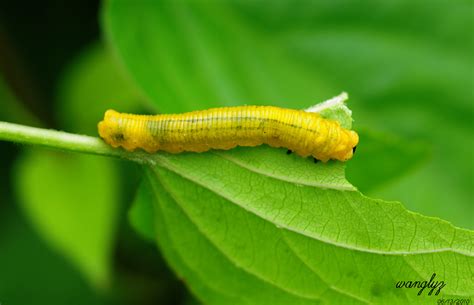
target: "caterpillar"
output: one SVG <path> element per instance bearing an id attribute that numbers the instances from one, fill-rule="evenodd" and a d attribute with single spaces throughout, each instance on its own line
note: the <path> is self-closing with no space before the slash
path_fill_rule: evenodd
<path id="1" fill-rule="evenodd" d="M 212 149 L 221 149 L 226 150 L 239 146 L 257 146 L 263 144 L 267 144 L 273 147 L 284 147 L 303 157 L 312 156 L 316 159 L 325 162 L 331 159 L 345 161 L 350 159 L 359 140 L 356 132 L 341 127 L 338 122 L 322 118 L 318 113 L 268 106 L 240 106 L 234 107 L 213 108 L 201 111 L 196 111 L 180 114 L 145 115 L 125 114 L 110 110 L 106 110 L 103 121 L 98 123 L 98 131 L 100 136 L 105 142 L 114 147 L 120 146 L 129 151 L 141 148 L 150 153 L 161 150 L 172 153 L 179 153 L 185 151 L 202 152 Z"/>

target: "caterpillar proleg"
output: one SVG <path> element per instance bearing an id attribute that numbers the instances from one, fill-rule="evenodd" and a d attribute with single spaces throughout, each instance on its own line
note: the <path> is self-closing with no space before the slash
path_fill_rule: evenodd
<path id="1" fill-rule="evenodd" d="M 352 157 L 354 148 L 359 140 L 356 132 L 341 127 L 338 122 L 322 118 L 318 113 L 268 106 L 241 106 L 216 108 L 179 114 L 145 115 L 125 114 L 110 110 L 106 111 L 104 118 L 98 125 L 99 135 L 109 144 L 114 147 L 122 147 L 129 151 L 141 148 L 150 153 L 161 150 L 172 153 L 179 153 L 184 151 L 203 152 L 212 149 L 221 149 L 226 150 L 239 146 L 255 146 L 263 144 L 267 144 L 273 147 L 284 147 L 303 157 L 311 156 L 324 162 L 330 159 L 345 161 Z"/>

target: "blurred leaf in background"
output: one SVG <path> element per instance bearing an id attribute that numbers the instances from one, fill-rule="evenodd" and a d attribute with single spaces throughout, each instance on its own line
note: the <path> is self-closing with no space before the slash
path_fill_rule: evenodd
<path id="1" fill-rule="evenodd" d="M 151 304 L 158 302 L 178 304 L 187 295 L 166 267 L 155 247 L 144 245 L 122 220 L 120 230 L 120 240 L 116 245 L 116 235 L 120 211 L 136 189 L 138 174 L 135 166 L 107 159 L 45 150 L 30 149 L 15 160 L 15 155 L 24 152 L 11 144 L 1 142 L 2 168 L 8 169 L 4 173 L 0 190 L 1 215 L 10 221 L 1 221 L 0 303 L 12 304 L 34 302 L 38 304 L 119 303 Z M 9 45 L 1 45 L 2 60 L 0 65 L 7 63 L 7 73 L 21 99 L 21 103 L 15 100 L 4 84 L 0 82 L 0 119 L 33 126 L 52 126 L 68 131 L 96 135 L 96 126 L 106 109 L 115 108 L 120 111 L 139 112 L 143 100 L 102 45 L 96 43 L 83 49 L 64 70 L 64 63 L 79 52 L 77 48 L 94 34 L 90 21 L 97 26 L 97 15 L 79 16 L 75 15 L 92 9 L 81 9 L 91 4 L 87 1 L 52 6 L 47 0 L 37 8 L 38 19 L 45 18 L 54 29 L 41 36 L 36 32 L 49 26 L 31 26 L 28 11 L 21 8 L 21 16 L 15 16 L 16 5 L 1 4 L 0 16 L 0 40 L 4 38 L 2 17 L 11 14 L 15 19 L 8 32 L 13 38 Z M 17 201 L 21 200 L 23 212 L 20 216 L 14 207 L 16 202 L 7 198 L 13 186 L 9 178 L 16 177 L 16 190 L 30 184 L 32 190 L 25 193 L 17 191 Z M 58 125 L 54 125 L 54 120 L 39 122 L 23 106 L 32 104 L 48 119 L 56 115 Z M 45 97 L 56 96 L 56 109 L 51 109 L 53 98 L 43 99 L 33 94 L 43 93 Z M 11 62 L 4 57 L 5 46 L 16 60 Z M 70 20 L 82 19 L 71 27 L 80 28 L 80 35 L 71 29 Z M 29 81 L 15 83 L 18 78 L 18 69 Z M 31 84 L 40 85 L 40 89 L 31 94 Z M 64 73 L 58 77 L 57 72 L 60 68 Z M 29 21 L 18 23 L 16 19 Z M 24 100 L 25 95 L 33 100 Z M 59 19 L 65 21 L 54 24 Z M 11 163 L 16 163 L 11 171 Z"/>
<path id="2" fill-rule="evenodd" d="M 365 128 L 359 128 L 358 132 L 360 139 L 355 155 L 349 164 L 346 171 L 347 178 L 364 194 L 376 194 L 379 189 L 387 186 L 418 170 L 427 163 L 432 154 L 430 147 L 428 147 L 427 142 L 404 138 L 387 132 L 378 132 Z"/>
<path id="3" fill-rule="evenodd" d="M 106 110 L 113 109 L 123 112 L 136 112 L 143 108 L 145 101 L 138 90 L 128 78 L 125 72 L 121 69 L 108 50 L 98 43 L 85 48 L 70 65 L 64 74 L 58 87 L 57 108 L 57 116 L 61 125 L 65 130 L 97 136 L 97 123 L 102 120 Z"/>
<path id="4" fill-rule="evenodd" d="M 2 143 L 2 156 L 0 163 L 2 170 L 0 189 L 0 271 L 0 303 L 5 304 L 22 304 L 31 303 L 33 299 L 35 304 L 93 304 L 103 304 L 104 300 L 95 293 L 87 282 L 65 258 L 51 250 L 30 224 L 25 221 L 15 204 L 11 194 L 12 184 L 9 173 L 7 169 L 12 161 L 8 156 L 10 151 L 17 151 L 18 147 L 9 148 L 7 143 Z M 4 83 L 0 81 L 0 102 L 2 106 L 0 110 L 0 119 L 13 122 L 41 126 L 40 122 L 17 100 Z M 41 186 L 46 175 L 41 176 L 33 183 Z M 42 202 L 47 206 L 48 201 Z"/>
<path id="5" fill-rule="evenodd" d="M 378 133 L 388 132 L 398 145 L 408 145 L 395 149 L 409 151 L 394 157 L 391 145 L 371 144 L 361 137 L 360 151 L 376 151 L 377 158 L 356 158 L 348 164 L 348 177 L 370 191 L 370 195 L 404 202 L 412 210 L 446 219 L 459 226 L 473 229 L 472 208 L 474 166 L 472 159 L 474 146 L 472 136 L 473 99 L 472 84 L 472 1 L 449 2 L 436 0 L 428 5 L 422 1 L 369 1 L 362 3 L 347 1 L 299 1 L 297 6 L 289 0 L 269 1 L 195 1 L 188 3 L 169 1 L 132 3 L 128 1 L 115 0 L 104 4 L 103 24 L 109 41 L 133 78 L 161 112 L 177 112 L 217 106 L 243 104 L 269 104 L 297 108 L 304 108 L 344 90 L 348 91 L 352 97 L 350 105 L 355 114 L 355 127 Z M 377 186 L 379 175 L 369 172 L 365 175 L 351 174 L 352 170 L 385 169 L 381 161 L 396 164 L 403 174 L 390 170 L 396 177 L 389 183 Z M 414 143 L 423 143 L 423 153 L 413 151 Z M 363 145 L 387 147 L 374 150 Z M 425 162 L 415 160 L 422 156 Z"/>
<path id="6" fill-rule="evenodd" d="M 71 260 L 96 288 L 103 291 L 110 288 L 111 280 L 112 254 L 121 200 L 119 172 L 116 161 L 100 157 L 31 149 L 18 160 L 15 172 L 15 178 L 19 200 L 26 214 L 40 233 L 50 245 Z M 134 110 L 133 102 L 138 96 L 133 88 L 121 75 L 108 53 L 99 45 L 94 45 L 84 51 L 65 73 L 64 80 L 59 84 L 58 105 L 58 117 L 65 130 L 95 135 L 96 131 L 96 124 L 108 107 L 115 107 L 128 111 Z"/>
<path id="7" fill-rule="evenodd" d="M 104 303 L 103 299 L 96 294 L 87 282 L 65 258 L 51 250 L 43 239 L 39 237 L 30 225 L 21 217 L 21 213 L 14 207 L 14 202 L 2 194 L 2 212 L 0 216 L 0 297 L 2 304 L 69 304 L 73 305 L 88 304 L 95 305 Z"/>
<path id="8" fill-rule="evenodd" d="M 41 125 L 36 118 L 17 101 L 16 98 L 9 89 L 4 81 L 2 76 L 0 74 L 0 120 L 5 121 L 16 123 L 20 123 L 38 127 Z"/>
<path id="9" fill-rule="evenodd" d="M 119 204 L 117 171 L 112 161 L 92 156 L 70 154 L 34 149 L 30 149 L 17 162 L 17 167 L 14 169 L 19 200 L 26 214 L 47 242 L 77 265 L 80 271 L 84 273 L 94 286 L 104 290 L 110 283 L 111 269 L 111 251 L 113 246 Z"/>

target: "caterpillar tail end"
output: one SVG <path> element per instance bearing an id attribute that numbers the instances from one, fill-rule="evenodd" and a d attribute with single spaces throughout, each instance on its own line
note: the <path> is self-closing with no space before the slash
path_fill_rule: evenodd
<path id="1" fill-rule="evenodd" d="M 345 161 L 350 160 L 353 156 L 355 152 L 357 144 L 359 143 L 359 138 L 358 134 L 354 131 L 353 130 L 349 130 L 348 133 L 348 138 L 349 136 L 348 143 L 348 148 L 344 155 L 338 160 Z"/>
<path id="2" fill-rule="evenodd" d="M 330 154 L 323 155 L 318 157 L 321 161 L 326 162 L 331 159 L 345 162 L 349 160 L 353 157 L 355 151 L 355 147 L 356 147 L 359 141 L 359 136 L 355 131 L 349 130 L 345 130 L 345 139 L 343 143 L 339 144 L 337 148 Z"/>

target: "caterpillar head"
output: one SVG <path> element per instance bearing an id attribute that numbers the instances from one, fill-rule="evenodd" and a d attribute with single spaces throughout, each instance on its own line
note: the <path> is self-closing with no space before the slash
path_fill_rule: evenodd
<path id="1" fill-rule="evenodd" d="M 122 126 L 120 116 L 120 114 L 114 110 L 106 110 L 103 121 L 98 122 L 98 131 L 100 136 L 105 142 L 114 147 L 122 146 L 125 139 L 122 129 Z"/>

